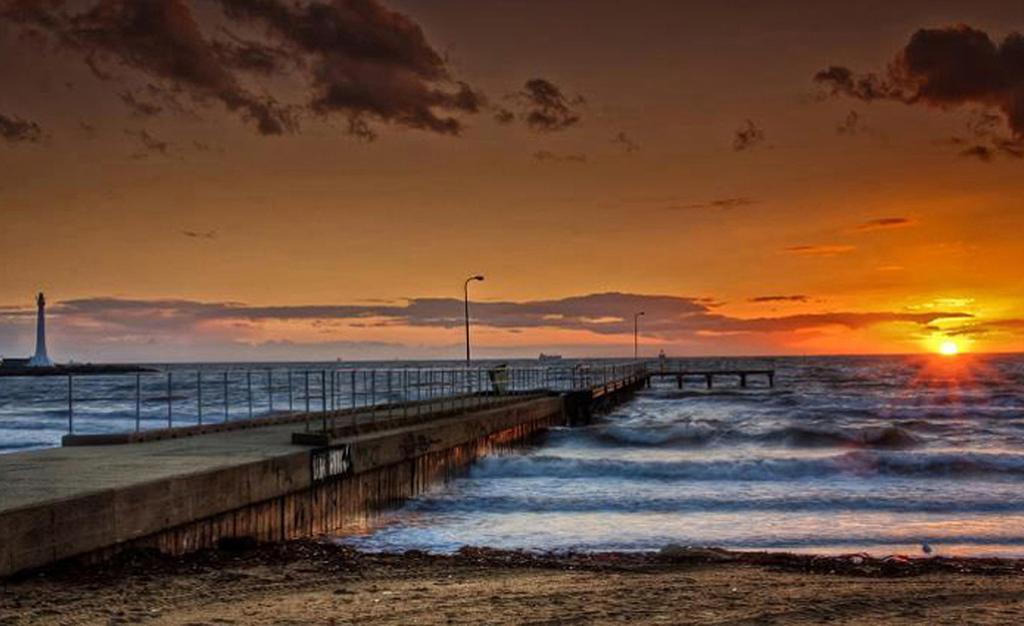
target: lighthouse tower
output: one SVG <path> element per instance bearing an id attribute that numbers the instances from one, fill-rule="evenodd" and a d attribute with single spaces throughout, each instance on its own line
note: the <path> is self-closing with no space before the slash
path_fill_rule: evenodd
<path id="1" fill-rule="evenodd" d="M 53 363 L 47 355 L 45 331 L 45 301 L 44 294 L 40 292 L 37 297 L 37 303 L 38 307 L 37 316 L 37 337 L 35 354 L 31 358 L 28 365 L 31 367 L 53 367 Z"/>

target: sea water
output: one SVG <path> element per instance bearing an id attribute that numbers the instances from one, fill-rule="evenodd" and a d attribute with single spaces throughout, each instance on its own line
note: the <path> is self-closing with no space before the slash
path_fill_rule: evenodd
<path id="1" fill-rule="evenodd" d="M 534 550 L 654 550 L 670 543 L 743 549 L 842 553 L 1024 556 L 1024 358 L 1019 356 L 839 357 L 750 360 L 742 365 L 778 369 L 775 389 L 722 385 L 708 392 L 699 379 L 678 390 L 675 379 L 664 379 L 585 428 L 558 428 L 515 453 L 482 459 L 463 475 L 387 515 L 371 534 L 338 539 L 365 550 L 450 552 L 467 545 Z M 724 363 L 702 359 L 688 364 L 695 369 L 716 368 Z"/>

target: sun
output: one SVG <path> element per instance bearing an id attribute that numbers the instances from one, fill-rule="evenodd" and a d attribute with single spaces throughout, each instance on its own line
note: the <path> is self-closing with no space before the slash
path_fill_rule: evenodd
<path id="1" fill-rule="evenodd" d="M 939 353 L 945 356 L 954 356 L 958 354 L 960 350 L 958 345 L 954 341 L 950 341 L 946 340 L 948 341 L 944 341 L 940 344 L 938 349 Z"/>

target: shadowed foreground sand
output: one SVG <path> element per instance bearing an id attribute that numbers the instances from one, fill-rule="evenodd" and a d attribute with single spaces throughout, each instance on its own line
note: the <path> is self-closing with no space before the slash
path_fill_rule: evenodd
<path id="1" fill-rule="evenodd" d="M 735 622 L 780 623 L 1021 623 L 1024 619 L 1024 562 L 987 560 L 878 561 L 856 557 L 828 559 L 788 555 L 733 554 L 706 550 L 669 550 L 660 555 L 599 554 L 555 557 L 472 549 L 448 558 L 411 553 L 393 556 L 363 554 L 317 542 L 295 542 L 282 545 L 203 553 L 180 559 L 135 554 L 111 564 L 80 568 L 64 567 L 5 583 L 0 592 L 0 624 L 68 623 L 223 624 L 594 623 L 617 622 L 686 623 Z"/>

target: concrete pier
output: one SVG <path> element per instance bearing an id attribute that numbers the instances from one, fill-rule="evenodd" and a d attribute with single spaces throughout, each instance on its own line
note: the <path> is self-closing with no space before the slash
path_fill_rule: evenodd
<path id="1" fill-rule="evenodd" d="M 339 422 L 356 428 L 330 426 L 310 433 L 299 418 L 255 424 L 240 430 L 189 431 L 158 436 L 68 441 L 77 445 L 0 456 L 0 577 L 68 559 L 99 560 L 127 548 L 154 548 L 173 555 L 214 546 L 226 538 L 250 538 L 264 542 L 364 530 L 377 511 L 395 505 L 452 475 L 482 455 L 513 444 L 554 425 L 586 423 L 593 411 L 623 400 L 646 381 L 638 374 L 591 388 L 566 394 L 534 394 L 509 397 L 481 405 L 449 403 L 446 411 L 430 408 L 414 423 L 379 424 L 370 430 L 367 415 L 347 415 Z"/>

